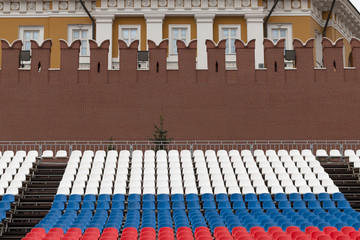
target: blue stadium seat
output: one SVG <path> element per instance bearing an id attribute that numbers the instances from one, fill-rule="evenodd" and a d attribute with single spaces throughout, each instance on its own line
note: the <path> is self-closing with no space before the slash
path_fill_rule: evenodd
<path id="1" fill-rule="evenodd" d="M 266 210 L 272 209 L 276 209 L 275 203 L 271 200 L 266 200 L 268 201 L 264 201 L 263 204 L 263 209 Z"/>
<path id="2" fill-rule="evenodd" d="M 257 196 L 256 194 L 250 193 L 248 194 L 246 194 L 245 197 L 245 202 L 256 201 L 258 201 Z"/>
<path id="3" fill-rule="evenodd" d="M 185 210 L 185 203 L 181 201 L 176 201 L 172 203 L 172 209 L 177 210 Z"/>
<path id="4" fill-rule="evenodd" d="M 280 210 L 291 209 L 292 209 L 290 202 L 286 200 L 283 200 L 278 203 L 278 207 Z"/>
<path id="5" fill-rule="evenodd" d="M 332 200 L 337 202 L 339 201 L 346 200 L 344 194 L 339 192 L 338 193 L 334 193 L 332 196 Z"/>
<path id="6" fill-rule="evenodd" d="M 103 201 L 110 202 L 111 200 L 111 198 L 109 194 L 100 194 L 98 197 L 98 201 Z"/>
<path id="7" fill-rule="evenodd" d="M 293 202 L 293 208 L 296 210 L 305 209 L 307 208 L 306 203 L 302 200 L 297 200 Z"/>
<path id="8" fill-rule="evenodd" d="M 110 208 L 109 202 L 107 201 L 99 201 L 98 200 L 96 209 L 99 210 L 109 210 Z"/>
<path id="9" fill-rule="evenodd" d="M 210 209 L 216 209 L 216 205 L 215 202 L 209 201 L 207 201 L 203 203 L 203 209 L 207 210 Z"/>
<path id="10" fill-rule="evenodd" d="M 140 202 L 141 200 L 141 198 L 139 194 L 130 194 L 128 197 L 128 202 Z"/>
<path id="11" fill-rule="evenodd" d="M 73 194 L 69 196 L 69 201 L 77 202 L 81 202 L 82 200 L 82 196 L 77 194 Z"/>
<path id="12" fill-rule="evenodd" d="M 214 201 L 214 195 L 209 193 L 204 193 L 206 194 L 202 194 L 201 199 L 203 202 L 208 201 Z"/>
<path id="13" fill-rule="evenodd" d="M 69 200 L 67 204 L 66 210 L 73 210 L 78 211 L 80 209 L 79 202 L 75 201 L 71 201 Z"/>
<path id="14" fill-rule="evenodd" d="M 350 204 L 345 200 L 341 200 L 339 201 L 338 202 L 337 207 L 342 210 L 344 210 L 348 208 L 351 208 Z"/>
<path id="15" fill-rule="evenodd" d="M 232 202 L 239 201 L 243 201 L 243 198 L 241 194 L 237 193 L 233 194 L 231 194 L 230 197 L 230 201 Z"/>
<path id="16" fill-rule="evenodd" d="M 308 202 L 308 208 L 311 210 L 320 209 L 321 207 L 321 205 L 319 201 L 316 200 L 312 200 Z"/>
<path id="17" fill-rule="evenodd" d="M 58 194 L 56 195 L 55 196 L 54 201 L 61 202 L 67 202 L 67 196 L 63 194 Z"/>
<path id="18" fill-rule="evenodd" d="M 171 201 L 173 202 L 177 202 L 182 201 L 183 203 L 184 199 L 184 196 L 181 194 L 173 194 L 171 197 Z"/>
<path id="19" fill-rule="evenodd" d="M 157 203 L 157 209 L 160 210 L 170 210 L 170 203 L 167 201 L 161 201 Z"/>
<path id="20" fill-rule="evenodd" d="M 144 194 L 143 197 L 142 201 L 145 202 L 149 201 L 154 202 L 155 202 L 155 195 L 151 194 Z"/>
<path id="21" fill-rule="evenodd" d="M 217 194 L 216 197 L 216 202 L 222 202 L 226 201 L 224 202 L 229 202 L 229 199 L 227 194 L 221 193 L 219 194 Z"/>
<path id="22" fill-rule="evenodd" d="M 157 196 L 157 200 L 158 202 L 165 201 L 169 202 L 170 200 L 169 195 L 167 194 L 160 194 L 158 195 Z"/>
<path id="23" fill-rule="evenodd" d="M 150 201 L 147 201 L 143 202 L 143 204 L 142 209 L 147 210 L 155 210 L 155 202 Z"/>
<path id="24" fill-rule="evenodd" d="M 311 193 L 305 193 L 303 196 L 303 200 L 307 202 L 315 200 L 317 200 L 315 194 Z"/>
<path id="25" fill-rule="evenodd" d="M 301 194 L 297 193 L 291 193 L 289 196 L 289 201 L 294 202 L 295 201 L 302 200 Z"/>
<path id="26" fill-rule="evenodd" d="M 329 194 L 327 193 L 321 193 L 319 194 L 318 195 L 318 200 L 322 202 L 324 201 L 331 200 L 331 198 Z"/>
<path id="27" fill-rule="evenodd" d="M 111 210 L 124 210 L 124 202 L 122 201 L 112 201 L 112 205 Z"/>
<path id="28" fill-rule="evenodd" d="M 272 198 L 270 194 L 266 193 L 263 193 L 259 195 L 259 201 L 261 202 L 268 201 L 272 201 Z"/>
<path id="29" fill-rule="evenodd" d="M 83 199 L 83 202 L 89 201 L 90 202 L 96 202 L 96 195 L 92 194 L 86 194 Z"/>
<path id="30" fill-rule="evenodd" d="M 187 204 L 187 209 L 192 210 L 193 210 L 196 209 L 194 210 L 200 209 L 200 205 L 198 201 L 188 201 Z"/>
<path id="31" fill-rule="evenodd" d="M 325 200 L 327 201 L 323 201 L 323 208 L 326 210 L 328 210 L 336 208 L 336 207 L 335 203 L 331 200 Z"/>
<path id="32" fill-rule="evenodd" d="M 60 210 L 60 211 L 64 210 L 65 206 L 64 208 L 64 202 L 56 201 L 55 200 L 52 204 L 52 205 L 51 209 L 54 210 Z"/>
<path id="33" fill-rule="evenodd" d="M 128 209 L 131 210 L 139 210 L 141 209 L 140 202 L 136 201 L 132 201 L 128 202 Z"/>
<path id="34" fill-rule="evenodd" d="M 186 196 L 186 200 L 187 202 L 192 201 L 199 201 L 198 195 L 196 194 L 187 194 Z"/>
<path id="35" fill-rule="evenodd" d="M 112 201 L 123 201 L 124 203 L 125 199 L 125 195 L 123 194 L 114 194 L 112 198 Z"/>
<path id="36" fill-rule="evenodd" d="M 240 201 L 237 201 L 233 203 L 233 209 L 237 210 L 240 209 L 246 209 L 246 206 L 244 202 Z"/>
<path id="37" fill-rule="evenodd" d="M 286 194 L 282 193 L 277 193 L 276 195 L 275 193 L 275 198 L 274 198 L 276 202 L 278 202 L 282 201 L 287 200 L 287 198 Z"/>

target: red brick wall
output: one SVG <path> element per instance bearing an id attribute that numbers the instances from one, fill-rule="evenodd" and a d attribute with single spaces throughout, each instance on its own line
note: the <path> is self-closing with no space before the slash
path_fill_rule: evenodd
<path id="1" fill-rule="evenodd" d="M 334 44 L 325 40 L 323 44 L 326 69 L 313 70 L 313 40 L 304 45 L 296 40 L 294 46 L 296 53 L 296 70 L 285 70 L 282 61 L 283 43 L 279 42 L 276 46 L 269 42 L 265 41 L 265 63 L 268 70 L 254 70 L 254 40 L 248 43 L 236 42 L 238 71 L 226 71 L 224 66 L 225 58 L 223 42 L 217 45 L 208 41 L 209 71 L 196 71 L 194 66 L 196 55 L 196 41 L 187 46 L 178 43 L 179 53 L 179 70 L 166 70 L 166 58 L 167 40 L 157 46 L 153 43 L 149 43 L 150 59 L 150 71 L 137 71 L 135 66 L 137 42 L 128 47 L 119 43 L 120 57 L 120 70 L 107 70 L 108 41 L 98 46 L 95 42 L 91 43 L 91 69 L 77 71 L 79 48 L 79 42 L 75 42 L 68 46 L 66 42 L 61 43 L 62 56 L 60 70 L 48 70 L 51 51 L 51 42 L 47 41 L 40 47 L 33 43 L 32 70 L 18 70 L 18 59 L 21 42 L 15 42 L 12 46 L 2 41 L 3 54 L 2 69 L 0 73 L 0 140 L 101 140 L 112 139 L 146 140 L 152 136 L 153 125 L 159 123 L 160 114 L 164 116 L 169 135 L 176 140 L 193 139 L 201 140 L 214 139 L 240 140 L 245 139 L 359 139 L 360 125 L 360 41 L 352 40 L 354 69 L 344 69 L 342 63 L 341 40 Z M 41 72 L 36 68 L 41 60 Z M 336 72 L 332 65 L 336 61 Z M 219 67 L 216 72 L 216 61 Z"/>

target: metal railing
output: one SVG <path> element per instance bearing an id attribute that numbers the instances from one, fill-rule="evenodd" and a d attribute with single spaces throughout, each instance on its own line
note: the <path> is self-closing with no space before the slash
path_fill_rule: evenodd
<path id="1" fill-rule="evenodd" d="M 74 150 L 81 150 L 79 151 L 91 150 L 95 151 L 100 150 L 118 150 L 116 151 L 125 150 L 133 151 L 136 150 L 161 149 L 172 150 L 184 150 L 186 149 L 192 151 L 199 149 L 200 150 L 206 150 L 210 149 L 215 150 L 226 150 L 228 151 L 234 149 L 239 150 L 247 149 L 253 151 L 257 149 L 267 150 L 270 149 L 276 150 L 283 149 L 287 150 L 296 149 L 300 150 L 309 149 L 315 154 L 316 149 L 324 149 L 328 151 L 332 149 L 338 149 L 342 154 L 344 150 L 349 149 L 355 150 L 360 149 L 360 140 L 241 140 L 237 141 L 227 140 L 210 141 L 204 140 L 175 141 L 163 142 L 141 141 L 120 141 L 112 140 L 110 141 L 0 141 L 0 151 L 13 150 L 13 151 L 24 150 L 24 151 L 37 150 L 40 156 L 44 150 L 51 150 L 55 152 L 59 150 L 66 150 L 69 154 Z"/>

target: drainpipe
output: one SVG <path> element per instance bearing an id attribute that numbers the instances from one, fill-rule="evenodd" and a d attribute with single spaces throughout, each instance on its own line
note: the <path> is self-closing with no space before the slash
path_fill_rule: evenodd
<path id="1" fill-rule="evenodd" d="M 92 23 L 92 39 L 95 40 L 95 28 L 96 26 L 95 21 L 94 19 L 85 5 L 83 1 L 84 0 L 80 0 L 80 2 L 85 11 L 90 19 Z"/>
<path id="2" fill-rule="evenodd" d="M 326 32 L 330 18 L 332 14 L 332 10 L 333 11 L 336 0 L 333 0 L 330 10 L 329 14 L 327 18 L 327 19 L 323 32 L 323 37 L 327 36 L 326 35 Z"/>
<path id="3" fill-rule="evenodd" d="M 267 17 L 265 18 L 264 23 L 264 37 L 266 38 L 268 37 L 268 33 L 267 29 L 268 21 L 272 14 L 279 1 L 280 0 L 276 0 L 276 1 L 272 7 Z"/>

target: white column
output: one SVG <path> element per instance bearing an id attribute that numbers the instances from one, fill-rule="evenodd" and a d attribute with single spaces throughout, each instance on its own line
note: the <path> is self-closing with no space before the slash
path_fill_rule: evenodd
<path id="1" fill-rule="evenodd" d="M 153 14 L 145 14 L 144 16 L 146 20 L 146 24 L 147 40 L 151 40 L 155 42 L 158 45 L 163 39 L 163 20 L 165 16 L 165 14 L 157 13 Z"/>
<path id="2" fill-rule="evenodd" d="M 197 25 L 197 69 L 207 69 L 208 65 L 207 60 L 207 51 L 205 43 L 207 39 L 212 40 L 213 40 L 213 19 L 214 21 L 215 14 L 195 14 L 195 17 Z"/>
<path id="3" fill-rule="evenodd" d="M 245 18 L 247 22 L 247 40 L 249 41 L 253 39 L 257 40 L 256 41 L 255 46 L 255 68 L 259 68 L 259 64 L 264 64 L 264 51 L 263 42 L 264 38 L 263 27 L 263 22 L 265 15 L 261 14 L 247 14 L 246 13 Z"/>
<path id="4" fill-rule="evenodd" d="M 109 50 L 108 57 L 108 69 L 112 69 L 112 32 L 113 22 L 114 16 L 96 16 L 96 41 L 99 45 L 100 44 L 105 40 L 110 40 Z"/>

